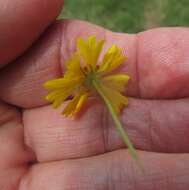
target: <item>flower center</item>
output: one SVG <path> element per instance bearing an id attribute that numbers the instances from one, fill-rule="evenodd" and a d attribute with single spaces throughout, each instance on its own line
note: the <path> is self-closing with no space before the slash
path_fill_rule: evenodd
<path id="1" fill-rule="evenodd" d="M 97 76 L 95 72 L 94 71 L 90 71 L 92 72 L 87 73 L 85 83 L 88 88 L 92 88 L 93 86 L 93 81 L 95 80 L 96 81 L 98 77 Z"/>

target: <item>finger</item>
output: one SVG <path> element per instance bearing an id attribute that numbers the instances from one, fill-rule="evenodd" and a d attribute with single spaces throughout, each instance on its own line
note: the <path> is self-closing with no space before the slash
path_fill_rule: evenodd
<path id="1" fill-rule="evenodd" d="M 0 169 L 4 168 L 5 166 L 8 167 L 19 166 L 17 165 L 25 164 L 28 162 L 32 161 L 33 155 L 28 151 L 24 143 L 23 138 L 23 130 L 22 125 L 13 121 L 11 121 L 1 126 L 0 131 L 0 138 L 1 136 L 0 143 L 0 151 L 1 155 L 0 162 Z"/>
<path id="2" fill-rule="evenodd" d="M 21 122 L 21 118 L 18 118 L 18 113 L 14 110 L 10 108 L 5 108 L 7 109 L 11 109 L 4 113 L 5 116 L 3 116 L 5 120 L 0 125 L 0 170 L 3 168 L 17 166 L 32 161 L 33 157 L 33 155 L 27 148 L 24 142 L 23 127 Z M 0 112 L 2 108 L 3 107 L 0 107 Z"/>
<path id="3" fill-rule="evenodd" d="M 51 28 L 35 46 L 27 54 L 12 65 L 2 71 L 0 74 L 1 91 L 0 98 L 12 104 L 24 107 L 32 107 L 46 104 L 44 97 L 46 93 L 42 86 L 44 82 L 53 78 L 60 77 L 63 69 L 64 71 L 64 61 L 68 59 L 75 49 L 76 39 L 81 36 L 84 37 L 94 34 L 99 38 L 105 38 L 107 42 L 106 44 L 106 48 L 114 43 L 121 47 L 128 59 L 123 70 L 131 76 L 131 79 L 127 91 L 128 96 L 133 96 L 147 98 L 178 98 L 187 97 L 189 94 L 189 89 L 185 87 L 188 82 L 189 72 L 188 66 L 189 60 L 187 50 L 189 46 L 189 30 L 185 28 L 173 28 L 155 29 L 136 35 L 113 33 L 91 24 L 84 22 L 72 20 L 68 20 L 58 24 Z M 178 59 L 179 56 L 179 61 L 173 61 Z M 157 39 L 159 40 L 157 44 Z"/>
<path id="4" fill-rule="evenodd" d="M 159 28 L 161 29 L 147 31 L 142 33 L 138 35 L 138 61 L 137 68 L 138 72 L 139 90 L 141 96 L 145 98 L 181 98 L 189 96 L 189 91 L 186 85 L 189 80 L 189 55 L 187 50 L 189 46 L 189 28 Z"/>
<path id="5" fill-rule="evenodd" d="M 61 115 L 62 109 L 54 110 L 49 106 L 24 111 L 23 118 L 25 129 L 25 135 L 28 146 L 30 146 L 36 154 L 38 161 L 51 161 L 63 159 L 86 157 L 126 147 L 119 135 L 109 114 L 101 103 L 90 102 L 90 105 L 86 107 L 78 118 L 66 118 Z M 123 111 L 121 119 L 124 127 L 135 147 L 142 150 L 164 152 L 174 152 L 178 153 L 185 152 L 189 152 L 189 131 L 188 127 L 189 121 L 189 99 L 171 100 L 159 100 L 153 101 L 145 100 L 129 99 L 129 106 Z"/>
<path id="6" fill-rule="evenodd" d="M 23 142 L 23 130 L 22 126 L 18 123 L 11 121 L 9 122 L 8 122 L 2 126 L 0 126 L 0 175 L 0 189 L 6 189 L 8 190 L 17 189 L 21 178 L 25 174 L 29 167 L 29 163 L 32 161 L 33 157 L 27 149 L 26 151 L 26 147 Z"/>
<path id="7" fill-rule="evenodd" d="M 34 160 L 34 156 L 28 148 L 26 148 L 23 137 L 23 129 L 19 112 L 16 109 L 1 102 L 0 103 L 0 156 L 0 189 L 17 189 L 18 187 L 19 182 L 21 178 L 25 173 L 29 166 L 29 163 Z"/>
<path id="8" fill-rule="evenodd" d="M 0 17 L 3 18 L 0 22 L 0 29 L 1 27 L 0 34 L 0 67 L 13 60 L 14 59 L 30 46 L 43 31 L 56 17 L 59 13 L 63 4 L 63 0 L 56 0 L 52 1 L 50 0 L 46 1 L 36 0 L 27 1 L 19 0 L 7 0 L 3 1 L 0 1 Z"/>
<path id="9" fill-rule="evenodd" d="M 123 190 L 127 189 L 132 190 L 152 190 L 156 189 L 177 190 L 188 190 L 189 182 L 189 154 L 162 154 L 146 152 L 139 152 L 140 158 L 145 169 L 143 173 L 137 166 L 136 163 L 132 161 L 127 151 L 123 150 L 116 151 L 106 154 L 89 158 L 75 160 L 63 161 L 40 164 L 33 166 L 29 173 L 21 180 L 20 190 L 35 190 L 36 188 L 48 190 L 52 189 L 57 190 L 61 189 L 74 190 L 78 189 L 113 190 Z"/>

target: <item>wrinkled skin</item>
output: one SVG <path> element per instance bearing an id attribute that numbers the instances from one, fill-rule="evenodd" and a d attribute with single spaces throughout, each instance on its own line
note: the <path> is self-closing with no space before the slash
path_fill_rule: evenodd
<path id="1" fill-rule="evenodd" d="M 189 28 L 163 28 L 155 29 L 136 34 L 128 34 L 114 33 L 100 27 L 79 20 L 65 20 L 54 23 L 53 22 L 63 6 L 63 0 L 32 0 L 28 1 L 18 0 L 0 0 L 0 80 L 0 156 L 0 190 L 85 190 L 126 190 L 188 190 L 189 186 L 189 74 Z M 139 149 L 138 153 L 145 169 L 144 173 L 141 172 L 131 158 L 118 135 L 111 120 L 104 106 L 98 101 L 90 100 L 88 104 L 77 119 L 64 118 L 60 115 L 61 109 L 53 110 L 44 99 L 46 92 L 41 85 L 46 81 L 61 76 L 64 71 L 64 62 L 75 49 L 75 42 L 78 36 L 86 36 L 93 33 L 99 38 L 105 38 L 108 46 L 115 43 L 121 47 L 128 58 L 127 62 L 122 69 L 132 77 L 126 93 L 129 97 L 129 106 L 122 112 L 122 121 L 134 145 Z"/>

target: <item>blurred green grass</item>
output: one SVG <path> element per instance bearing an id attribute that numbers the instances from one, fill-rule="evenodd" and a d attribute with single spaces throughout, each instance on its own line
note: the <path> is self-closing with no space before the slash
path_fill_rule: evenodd
<path id="1" fill-rule="evenodd" d="M 150 28 L 162 26 L 189 26 L 189 0 L 127 0 L 65 0 L 65 5 L 63 10 L 60 16 L 62 18 L 75 18 L 89 21 L 94 23 L 105 27 L 118 32 L 125 32 L 132 33 L 142 31 Z"/>

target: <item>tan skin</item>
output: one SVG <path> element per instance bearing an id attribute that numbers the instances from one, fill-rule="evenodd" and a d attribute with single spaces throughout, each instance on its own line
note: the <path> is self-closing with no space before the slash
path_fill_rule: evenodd
<path id="1" fill-rule="evenodd" d="M 114 33 L 92 24 L 75 20 L 62 21 L 52 24 L 59 13 L 63 4 L 61 0 L 52 1 L 34 0 L 27 1 L 19 0 L 0 0 L 0 55 L 0 85 L 1 89 L 0 98 L 0 189 L 7 190 L 79 190 L 87 190 L 91 189 L 100 190 L 128 190 L 165 190 L 187 190 L 189 186 L 189 88 L 189 58 L 188 54 L 189 44 L 189 28 L 173 28 L 155 29 L 137 34 L 126 34 Z M 75 41 L 78 36 L 86 36 L 94 33 L 99 38 L 105 38 L 108 46 L 115 43 L 121 47 L 128 58 L 122 70 L 128 73 L 132 79 L 129 84 L 127 92 L 129 99 L 129 106 L 122 112 L 122 121 L 134 145 L 139 149 L 138 153 L 146 171 L 142 174 L 136 166 L 118 135 L 103 105 L 98 101 L 89 101 L 88 105 L 82 112 L 79 118 L 75 119 L 65 118 L 60 115 L 61 109 L 53 110 L 44 99 L 46 92 L 41 86 L 47 80 L 61 76 L 64 69 L 64 62 L 75 49 Z M 44 29 L 49 26 L 48 30 Z"/>

